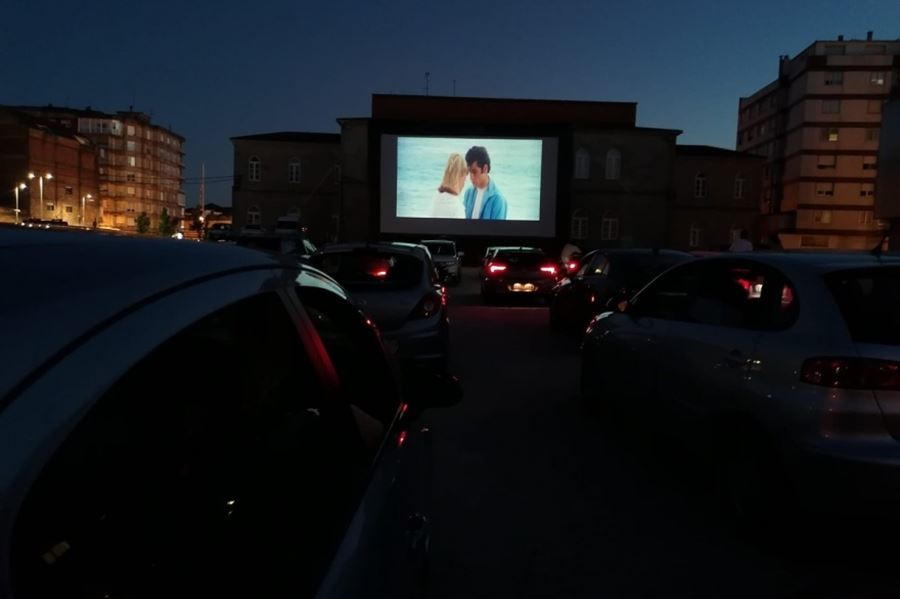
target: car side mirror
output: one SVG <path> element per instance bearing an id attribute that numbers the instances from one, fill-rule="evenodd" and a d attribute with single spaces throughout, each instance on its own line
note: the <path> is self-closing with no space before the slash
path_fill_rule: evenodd
<path id="1" fill-rule="evenodd" d="M 404 397 L 413 409 L 420 410 L 439 407 L 450 407 L 459 403 L 464 395 L 463 387 L 457 377 L 449 373 L 422 365 L 416 364 L 411 364 L 404 367 L 403 374 Z"/>

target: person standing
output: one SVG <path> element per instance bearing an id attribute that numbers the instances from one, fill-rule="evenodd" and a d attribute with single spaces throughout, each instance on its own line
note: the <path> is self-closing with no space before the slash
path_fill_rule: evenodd
<path id="1" fill-rule="evenodd" d="M 466 152 L 465 159 L 473 186 L 467 190 L 464 196 L 465 219 L 506 220 L 507 214 L 507 202 L 490 175 L 491 169 L 491 163 L 489 155 L 485 147 L 479 146 L 474 146 Z"/>
<path id="2" fill-rule="evenodd" d="M 739 238 L 732 243 L 729 249 L 730 252 L 752 252 L 754 248 L 752 243 L 749 239 L 749 233 L 746 229 L 742 229 Z"/>

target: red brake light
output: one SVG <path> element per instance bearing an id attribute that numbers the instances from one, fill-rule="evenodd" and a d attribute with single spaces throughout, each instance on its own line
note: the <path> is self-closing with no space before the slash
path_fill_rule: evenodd
<path id="1" fill-rule="evenodd" d="M 579 262 L 575 260 L 573 260 L 566 263 L 566 268 L 569 273 L 574 272 L 578 270 L 580 266 Z"/>
<path id="2" fill-rule="evenodd" d="M 555 265 L 547 265 L 540 268 L 541 272 L 551 275 L 551 276 L 555 276 L 557 272 L 557 269 Z"/>
<path id="3" fill-rule="evenodd" d="M 900 390 L 900 363 L 883 360 L 856 358 L 822 357 L 805 360 L 801 372 L 801 381 L 811 384 L 835 388 L 852 389 L 891 390 Z"/>
<path id="4" fill-rule="evenodd" d="M 488 266 L 488 269 L 491 274 L 495 274 L 499 272 L 507 271 L 507 265 L 503 264 L 491 262 Z"/>
<path id="5" fill-rule="evenodd" d="M 389 271 L 385 270 L 377 270 L 371 274 L 376 277 L 383 278 L 387 276 Z"/>

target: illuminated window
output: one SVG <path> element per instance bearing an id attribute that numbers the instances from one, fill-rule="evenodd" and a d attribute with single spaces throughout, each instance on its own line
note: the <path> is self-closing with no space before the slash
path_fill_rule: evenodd
<path id="1" fill-rule="evenodd" d="M 839 129 L 835 128 L 826 128 L 822 130 L 822 140 L 830 142 L 839 142 Z"/>
<path id="2" fill-rule="evenodd" d="M 126 188 L 127 195 L 134 196 L 136 193 L 135 187 L 132 187 L 130 186 Z"/>
<path id="3" fill-rule="evenodd" d="M 137 164 L 136 157 L 132 156 L 128 156 L 130 157 L 127 157 L 127 164 L 132 167 L 136 167 Z"/>
<path id="4" fill-rule="evenodd" d="M 248 180 L 252 182 L 259 182 L 261 179 L 261 162 L 259 158 L 254 156 L 249 159 L 248 166 Z"/>
<path id="5" fill-rule="evenodd" d="M 589 179 L 590 175 L 590 154 L 586 149 L 582 148 L 576 151 L 575 162 L 575 179 Z"/>
<path id="6" fill-rule="evenodd" d="M 734 180 L 734 199 L 743 199 L 744 195 L 744 187 L 745 181 L 739 173 Z"/>
<path id="7" fill-rule="evenodd" d="M 606 161 L 605 178 L 608 180 L 617 180 L 620 178 L 621 164 L 621 152 L 616 149 L 610 149 L 606 155 Z"/>
<path id="8" fill-rule="evenodd" d="M 288 183 L 300 183 L 301 177 L 301 167 L 299 159 L 293 158 L 289 161 L 288 168 Z"/>
<path id="9" fill-rule="evenodd" d="M 878 86 L 884 86 L 886 82 L 887 76 L 886 72 L 872 72 L 870 75 L 870 84 Z"/>
<path id="10" fill-rule="evenodd" d="M 813 222 L 816 224 L 831 224 L 832 220 L 832 210 L 818 210 L 813 212 Z"/>
<path id="11" fill-rule="evenodd" d="M 703 229 L 698 225 L 694 224 L 690 226 L 689 235 L 689 244 L 688 244 L 690 248 L 696 248 L 701 247 L 703 240 Z"/>
<path id="12" fill-rule="evenodd" d="M 612 217 L 604 216 L 601 225 L 601 241 L 611 241 L 619 239 L 619 219 L 616 217 Z"/>
<path id="13" fill-rule="evenodd" d="M 708 188 L 707 179 L 704 173 L 700 172 L 695 176 L 694 187 L 694 197 L 702 199 L 707 197 L 708 193 Z"/>
<path id="14" fill-rule="evenodd" d="M 128 126 L 127 127 L 127 135 L 130 136 L 134 136 L 135 134 L 135 127 L 130 125 Z"/>

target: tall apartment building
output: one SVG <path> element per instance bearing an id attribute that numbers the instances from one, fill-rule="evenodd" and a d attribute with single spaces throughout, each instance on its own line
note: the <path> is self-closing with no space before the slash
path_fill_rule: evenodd
<path id="1" fill-rule="evenodd" d="M 749 97 L 740 99 L 737 150 L 764 156 L 761 234 L 765 238 L 777 235 L 784 249 L 867 249 L 875 246 L 882 237 L 882 225 L 875 217 L 875 188 L 882 108 L 900 73 L 900 40 L 875 40 L 870 31 L 865 40 L 818 40 L 794 57 L 780 56 L 778 78 Z"/>
<path id="2" fill-rule="evenodd" d="M 128 231 L 136 231 L 136 217 L 144 211 L 149 217 L 151 231 L 157 228 L 164 208 L 173 219 L 182 220 L 186 200 L 182 189 L 184 165 L 183 137 L 166 128 L 153 124 L 149 115 L 131 110 L 112 113 L 96 111 L 89 108 L 83 110 L 46 106 L 42 107 L 15 107 L 21 111 L 29 113 L 51 122 L 54 126 L 90 140 L 97 152 L 98 172 L 99 224 Z"/>

